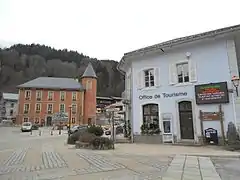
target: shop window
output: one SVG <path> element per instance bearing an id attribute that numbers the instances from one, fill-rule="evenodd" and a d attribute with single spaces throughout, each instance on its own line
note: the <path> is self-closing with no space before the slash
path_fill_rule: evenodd
<path id="1" fill-rule="evenodd" d="M 143 106 L 143 123 L 141 129 L 143 134 L 158 134 L 160 133 L 159 124 L 159 109 L 157 104 L 147 104 Z"/>

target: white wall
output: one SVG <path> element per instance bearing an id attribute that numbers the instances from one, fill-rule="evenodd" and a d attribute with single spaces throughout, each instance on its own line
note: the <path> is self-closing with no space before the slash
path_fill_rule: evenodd
<path id="1" fill-rule="evenodd" d="M 174 122 L 173 126 L 174 134 L 179 135 L 178 113 L 177 110 L 176 103 L 182 99 L 188 100 L 192 100 L 194 120 L 194 125 L 196 132 L 195 136 L 201 135 L 199 116 L 199 110 L 208 111 L 206 112 L 218 111 L 218 104 L 208 105 L 203 105 L 197 106 L 195 102 L 195 98 L 194 85 L 198 84 L 202 84 L 227 81 L 230 88 L 231 86 L 231 76 L 229 72 L 228 56 L 226 48 L 226 40 L 220 40 L 187 46 L 170 51 L 163 54 L 141 57 L 132 62 L 133 77 L 132 88 L 132 97 L 133 129 L 133 133 L 140 133 L 140 127 L 142 124 L 142 104 L 155 103 L 159 104 L 159 118 L 161 113 L 172 113 Z M 191 54 L 190 60 L 196 64 L 197 72 L 197 82 L 183 86 L 169 84 L 169 64 L 180 61 L 186 60 L 186 52 L 190 52 Z M 160 85 L 158 88 L 144 89 L 139 90 L 137 86 L 138 72 L 146 68 L 153 68 L 157 66 L 160 70 Z M 149 95 L 167 93 L 173 93 L 175 92 L 187 92 L 187 96 L 183 97 L 175 97 L 154 99 L 152 100 L 139 100 L 139 95 Z M 230 95 L 230 103 L 223 105 L 225 121 L 224 122 L 226 131 L 228 121 L 234 121 L 232 100 Z M 204 122 L 204 128 L 212 127 L 217 129 L 221 136 L 220 124 L 218 120 L 215 122 Z"/>

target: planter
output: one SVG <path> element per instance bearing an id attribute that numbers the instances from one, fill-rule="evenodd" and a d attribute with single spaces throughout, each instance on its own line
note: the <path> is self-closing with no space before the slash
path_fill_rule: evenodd
<path id="1" fill-rule="evenodd" d="M 164 143 L 162 141 L 162 136 L 161 134 L 153 135 L 146 135 L 143 134 L 139 135 L 134 135 L 134 143 L 138 143 L 153 144 L 160 144 Z"/>

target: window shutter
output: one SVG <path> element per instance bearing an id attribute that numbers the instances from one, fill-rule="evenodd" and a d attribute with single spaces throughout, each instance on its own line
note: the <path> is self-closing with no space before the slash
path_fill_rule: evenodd
<path id="1" fill-rule="evenodd" d="M 160 85 L 160 68 L 155 68 L 154 73 L 155 73 L 154 76 L 154 85 L 157 87 L 161 86 Z"/>
<path id="2" fill-rule="evenodd" d="M 197 80 L 197 67 L 195 62 L 191 60 L 189 63 L 189 74 L 190 82 L 196 82 Z"/>
<path id="3" fill-rule="evenodd" d="M 177 73 L 176 64 L 174 63 L 175 64 L 170 64 L 169 67 L 169 84 L 173 85 L 177 83 Z"/>
<path id="4" fill-rule="evenodd" d="M 144 80 L 143 71 L 139 71 L 141 72 L 138 72 L 138 74 L 136 78 L 137 80 L 137 89 L 142 89 L 144 86 Z"/>

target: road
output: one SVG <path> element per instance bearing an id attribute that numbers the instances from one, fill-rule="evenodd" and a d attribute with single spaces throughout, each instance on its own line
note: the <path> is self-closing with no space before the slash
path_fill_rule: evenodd
<path id="1" fill-rule="evenodd" d="M 240 161 L 235 152 L 234 157 L 227 156 L 221 157 L 221 155 L 228 152 L 216 151 L 211 149 L 170 146 L 132 145 L 117 145 L 115 150 L 102 151 L 92 150 L 81 150 L 65 144 L 67 136 L 66 132 L 60 135 L 55 130 L 52 136 L 49 129 L 43 129 L 40 137 L 38 131 L 34 131 L 32 135 L 29 133 L 21 133 L 19 128 L 0 127 L 0 180 L 77 180 L 81 179 L 92 180 L 156 180 L 154 179 L 170 180 L 238 180 L 240 176 Z M 211 151 L 214 154 L 219 153 L 211 157 L 200 155 Z M 192 152 L 191 156 L 179 153 L 184 151 Z"/>

